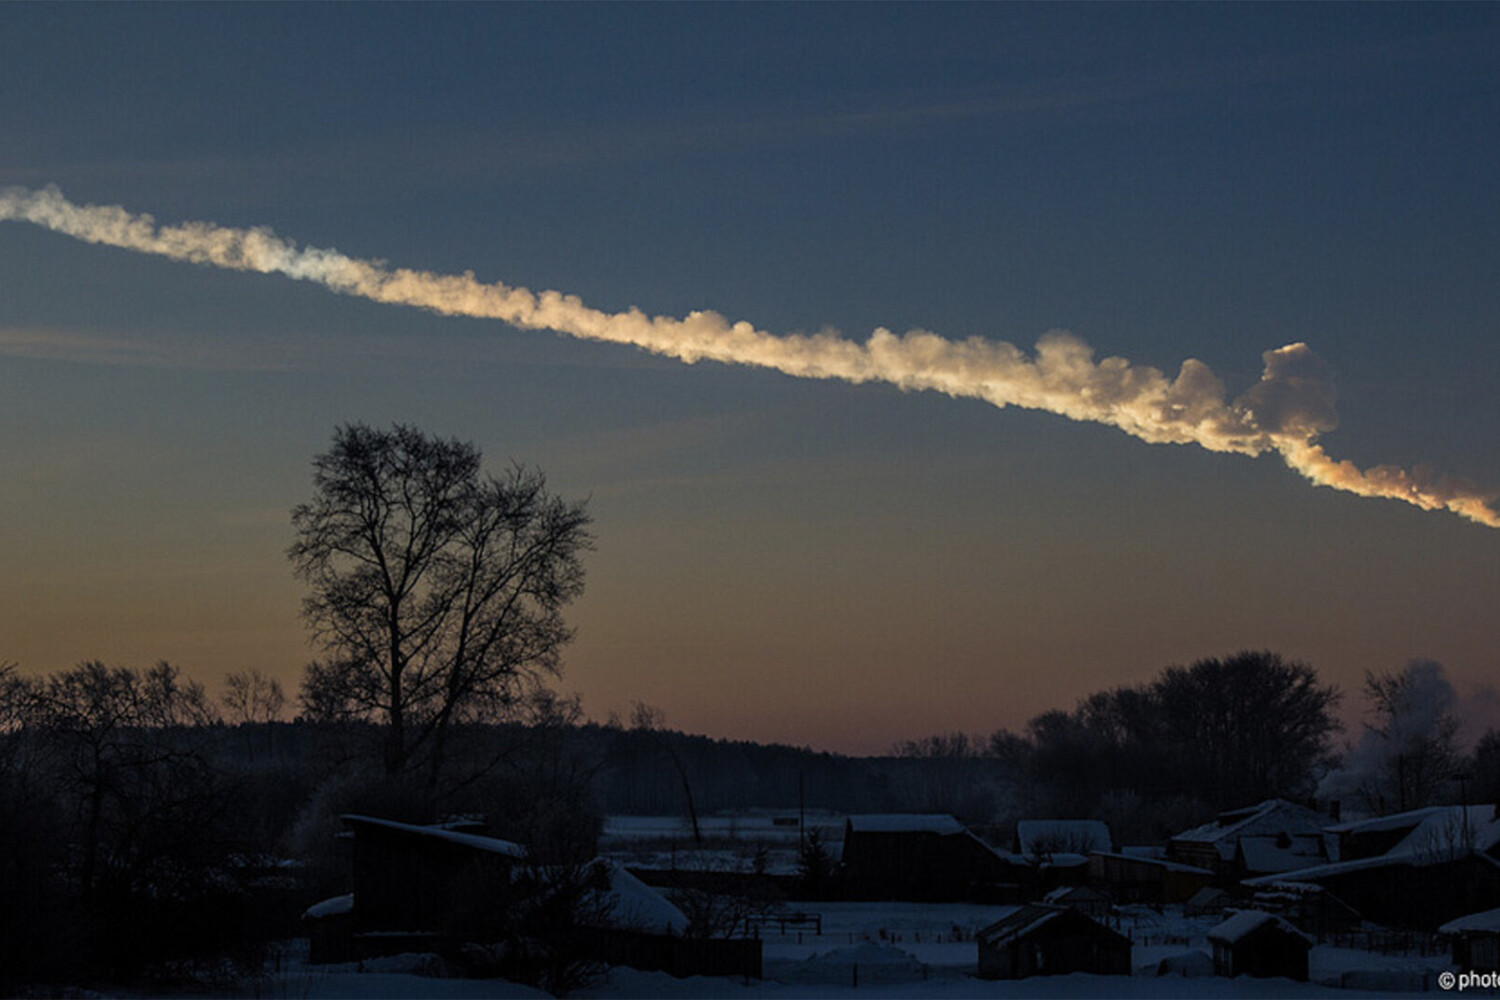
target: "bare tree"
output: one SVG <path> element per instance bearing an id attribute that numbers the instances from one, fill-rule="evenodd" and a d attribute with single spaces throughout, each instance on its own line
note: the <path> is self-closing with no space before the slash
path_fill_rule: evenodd
<path id="1" fill-rule="evenodd" d="M 314 459 L 314 497 L 291 514 L 298 536 L 288 555 L 313 592 L 304 600 L 304 615 L 329 657 L 308 669 L 301 701 L 327 714 L 383 723 L 387 774 L 406 772 L 419 760 L 428 768 L 428 785 L 435 784 L 444 762 L 447 738 L 457 723 L 500 716 L 527 685 L 559 670 L 559 649 L 572 637 L 561 612 L 583 589 L 582 553 L 592 546 L 585 506 L 549 494 L 542 473 L 514 465 L 501 477 L 481 474 L 481 454 L 473 444 L 433 437 L 401 424 L 384 431 L 355 423 L 337 428 L 330 450 Z"/>
<path id="2" fill-rule="evenodd" d="M 184 731 L 213 722 L 214 712 L 200 684 L 182 681 L 178 669 L 163 661 L 147 671 L 89 661 L 72 670 L 53 675 L 36 689 L 36 722 L 50 744 L 63 799 L 75 815 L 80 834 L 79 884 L 85 896 L 95 889 L 105 865 L 130 867 L 132 875 L 151 860 L 184 853 L 184 844 L 202 835 L 183 819 L 218 810 L 223 803 L 211 795 L 213 777 L 202 755 Z"/>
<path id="3" fill-rule="evenodd" d="M 1332 713 L 1341 697 L 1335 688 L 1320 684 L 1313 667 L 1268 651 L 1243 651 L 1228 657 L 1199 660 L 1189 667 L 1168 667 L 1148 690 L 1172 761 L 1183 769 L 1184 790 L 1220 807 L 1269 797 L 1304 795 L 1314 789 L 1313 775 L 1329 760 L 1331 736 L 1341 727 Z"/>
<path id="4" fill-rule="evenodd" d="M 275 756 L 275 732 L 273 724 L 280 720 L 285 702 L 285 694 L 279 681 L 265 677 L 257 668 L 245 671 L 232 672 L 225 677 L 222 704 L 228 720 L 242 727 L 249 755 L 252 759 L 256 756 L 254 734 L 257 729 L 263 729 L 268 758 Z"/>
<path id="5" fill-rule="evenodd" d="M 703 842 L 696 806 L 687 770 L 670 734 L 665 729 L 665 713 L 659 708 L 638 700 L 633 705 L 631 716 L 632 731 L 654 735 L 663 751 L 673 764 L 683 789 L 685 802 L 691 823 L 695 844 L 701 847 Z"/>
<path id="6" fill-rule="evenodd" d="M 1471 763 L 1473 773 L 1476 783 L 1473 789 L 1474 801 L 1500 801 L 1500 730 L 1492 727 L 1481 737 L 1475 747 Z"/>
<path id="7" fill-rule="evenodd" d="M 230 721 L 247 724 L 271 723 L 280 719 L 285 702 L 284 692 L 279 681 L 265 677 L 257 668 L 246 671 L 232 672 L 225 677 L 222 702 Z"/>

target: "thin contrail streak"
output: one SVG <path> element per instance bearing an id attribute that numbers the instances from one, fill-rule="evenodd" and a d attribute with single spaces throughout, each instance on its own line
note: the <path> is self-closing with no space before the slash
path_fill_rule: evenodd
<path id="1" fill-rule="evenodd" d="M 1265 353 L 1262 380 L 1231 401 L 1222 383 L 1205 364 L 1189 358 L 1174 378 L 1114 356 L 1096 361 L 1088 344 L 1065 332 L 1045 334 L 1032 355 L 1008 343 L 974 338 L 953 342 L 921 329 L 900 335 L 878 328 L 863 344 L 832 333 L 778 336 L 705 310 L 679 318 L 648 315 L 635 308 L 614 314 L 591 308 L 575 296 L 478 281 L 472 273 L 444 275 L 352 258 L 333 250 L 297 246 L 264 228 L 236 229 L 200 221 L 160 227 L 150 215 L 131 213 L 118 206 L 77 205 L 50 186 L 44 189 L 8 188 L 0 192 L 0 220 L 26 221 L 86 241 L 227 269 L 281 274 L 375 302 L 417 307 L 445 315 L 495 319 L 522 329 L 546 330 L 582 339 L 627 344 L 689 363 L 705 360 L 770 368 L 796 377 L 831 378 L 857 383 L 873 381 L 1033 409 L 1112 426 L 1152 443 L 1193 443 L 1213 451 L 1255 455 L 1274 451 L 1311 482 L 1365 496 L 1399 499 L 1428 510 L 1448 510 L 1490 527 L 1500 527 L 1500 516 L 1491 506 L 1497 495 L 1464 481 L 1386 465 L 1365 469 L 1328 457 L 1316 439 L 1336 426 L 1335 393 L 1324 366 L 1307 345 L 1296 343 Z"/>

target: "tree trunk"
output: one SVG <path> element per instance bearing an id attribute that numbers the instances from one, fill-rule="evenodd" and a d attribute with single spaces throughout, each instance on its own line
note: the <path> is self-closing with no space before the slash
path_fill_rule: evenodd
<path id="1" fill-rule="evenodd" d="M 394 776 L 400 773 L 405 764 L 404 696 L 401 671 L 393 664 L 391 679 L 391 695 L 386 754 L 386 769 L 388 776 Z"/>

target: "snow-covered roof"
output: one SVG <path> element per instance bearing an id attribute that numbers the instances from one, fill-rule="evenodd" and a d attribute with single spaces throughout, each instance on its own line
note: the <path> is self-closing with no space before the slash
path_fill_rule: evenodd
<path id="1" fill-rule="evenodd" d="M 1098 820 L 1022 820 L 1017 823 L 1018 850 L 1025 855 L 1065 850 L 1074 853 L 1086 853 L 1092 851 L 1109 851 L 1113 845 L 1107 824 Z"/>
<path id="2" fill-rule="evenodd" d="M 656 933 L 683 934 L 689 922 L 685 914 L 656 889 L 643 882 L 617 863 L 601 859 L 594 863 L 607 865 L 610 879 L 609 896 L 613 904 L 611 924 L 616 927 Z"/>
<path id="3" fill-rule="evenodd" d="M 354 898 L 352 892 L 320 901 L 307 908 L 302 915 L 304 919 L 320 919 L 345 914 L 352 912 Z"/>
<path id="4" fill-rule="evenodd" d="M 1393 814 L 1350 821 L 1331 826 L 1327 829 L 1333 833 L 1369 833 L 1390 831 L 1414 826 L 1431 816 L 1445 812 L 1451 807 L 1441 806 L 1435 806 Z"/>
<path id="5" fill-rule="evenodd" d="M 1154 845 L 1136 845 L 1134 846 L 1121 846 L 1117 854 L 1148 860 L 1166 860 L 1166 851 L 1165 847 Z"/>
<path id="6" fill-rule="evenodd" d="M 1222 887 L 1210 886 L 1203 886 L 1185 904 L 1190 907 L 1215 906 L 1222 904 L 1224 900 L 1233 899 L 1232 894 Z"/>
<path id="7" fill-rule="evenodd" d="M 1046 859 L 1041 862 L 1041 868 L 1073 868 L 1085 866 L 1089 863 L 1088 855 L 1066 852 L 1041 855 Z"/>
<path id="8" fill-rule="evenodd" d="M 865 814 L 847 816 L 849 829 L 858 832 L 926 832 L 946 835 L 966 833 L 967 828 L 950 814 Z"/>
<path id="9" fill-rule="evenodd" d="M 1496 817 L 1496 806 L 1487 804 L 1466 806 L 1437 806 L 1345 824 L 1332 828 L 1332 832 L 1358 834 L 1390 831 L 1410 828 L 1411 832 L 1393 848 L 1392 852 L 1431 846 L 1434 841 L 1453 841 L 1456 836 L 1472 843 L 1476 850 L 1484 851 L 1500 843 L 1500 821 Z"/>
<path id="10" fill-rule="evenodd" d="M 1083 901 L 1090 902 L 1103 901 L 1107 902 L 1109 897 L 1089 886 L 1060 886 L 1053 889 L 1044 895 L 1041 902 L 1052 905 L 1067 905 L 1069 900 L 1076 902 Z"/>
<path id="11" fill-rule="evenodd" d="M 1274 835 L 1240 837 L 1238 844 L 1247 871 L 1257 873 L 1279 873 L 1312 867 L 1326 862 L 1327 858 L 1322 848 L 1322 837 L 1317 835 L 1298 835 L 1284 838 Z"/>
<path id="12" fill-rule="evenodd" d="M 1500 862 L 1487 853 L 1500 843 L 1500 820 L 1495 819 L 1493 806 L 1435 807 L 1347 825 L 1363 832 L 1401 829 L 1410 825 L 1412 830 L 1385 854 L 1300 869 L 1290 873 L 1290 880 L 1298 881 L 1318 879 L 1398 864 L 1421 867 L 1454 860 L 1473 853 L 1482 859 L 1500 867 Z M 1288 880 L 1288 873 L 1244 880 L 1247 886 L 1268 885 Z"/>
<path id="13" fill-rule="evenodd" d="M 1272 924 L 1282 931 L 1300 938 L 1310 945 L 1314 943 L 1311 937 L 1284 919 L 1269 912 L 1253 910 L 1243 910 L 1235 912 L 1227 919 L 1210 930 L 1207 936 L 1209 940 L 1230 944 L 1236 943 L 1252 932 L 1268 924 Z"/>
<path id="14" fill-rule="evenodd" d="M 367 825 L 461 845 L 477 850 L 518 858 L 525 858 L 527 853 L 524 847 L 506 840 L 448 829 L 442 826 L 426 826 L 409 824 L 362 815 L 347 814 L 340 817 L 347 826 Z"/>
<path id="15" fill-rule="evenodd" d="M 1173 836 L 1172 841 L 1219 844 L 1221 856 L 1232 857 L 1232 845 L 1228 855 L 1224 855 L 1224 841 L 1227 837 L 1231 846 L 1235 838 L 1255 834 L 1299 833 L 1314 834 L 1321 833 L 1325 818 L 1309 808 L 1281 799 L 1270 799 L 1253 806 L 1221 813 L 1212 821 Z"/>
<path id="16" fill-rule="evenodd" d="M 1496 819 L 1493 805 L 1442 807 L 1428 812 L 1408 835 L 1392 849 L 1391 854 L 1397 852 L 1419 854 L 1458 848 L 1487 851 L 1500 842 L 1500 820 Z"/>
<path id="17" fill-rule="evenodd" d="M 977 932 L 976 938 L 987 945 L 993 946 L 1028 933 L 1069 911 L 1066 907 L 1038 904 L 1025 904 L 1008 907 L 1001 911 L 997 920 Z"/>
<path id="18" fill-rule="evenodd" d="M 1442 925 L 1439 929 L 1440 933 L 1451 934 L 1469 932 L 1487 932 L 1500 933 L 1500 907 L 1459 917 Z"/>

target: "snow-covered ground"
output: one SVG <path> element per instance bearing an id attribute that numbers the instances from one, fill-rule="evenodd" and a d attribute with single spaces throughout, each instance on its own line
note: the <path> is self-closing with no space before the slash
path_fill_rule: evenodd
<path id="1" fill-rule="evenodd" d="M 701 871 L 750 871 L 759 850 L 766 874 L 790 875 L 796 871 L 797 851 L 801 838 L 795 811 L 754 811 L 699 817 L 699 833 L 703 842 L 696 841 L 690 820 L 683 816 L 654 816 L 608 815 L 598 844 L 601 855 L 631 867 Z M 837 855 L 844 831 L 845 817 L 817 810 L 806 815 L 807 830 L 817 829 L 823 841 Z"/>
<path id="2" fill-rule="evenodd" d="M 871 903 L 798 903 L 796 909 L 823 917 L 822 935 L 807 930 L 765 934 L 763 980 L 697 977 L 684 979 L 616 967 L 605 980 L 574 995 L 587 998 L 767 998 L 821 1000 L 825 998 L 897 998 L 958 1000 L 962 998 L 1277 998 L 1430 997 L 1441 992 L 1434 983 L 1437 973 L 1452 968 L 1443 956 L 1385 955 L 1326 945 L 1314 946 L 1310 958 L 1311 982 L 1155 974 L 1161 960 L 1174 956 L 1177 968 L 1202 969 L 1209 950 L 1204 937 L 1215 920 L 1141 908 L 1125 910 L 1117 920 L 1121 929 L 1144 941 L 1133 949 L 1134 977 L 1063 976 L 987 982 L 973 977 L 978 962 L 973 932 L 991 922 L 997 908 L 972 904 Z M 287 954 L 282 971 L 247 987 L 242 995 L 271 998 L 526 998 L 546 995 L 529 987 L 495 980 L 443 979 L 421 974 L 438 968 L 429 956 L 397 956 L 354 965 L 307 967 L 297 949 Z"/>
<path id="3" fill-rule="evenodd" d="M 735 842 L 797 844 L 801 837 L 795 812 L 752 812 L 699 816 L 699 834 L 706 839 Z M 690 820 L 683 816 L 655 816 L 611 815 L 606 817 L 600 840 L 601 849 L 631 844 L 656 841 L 692 842 L 694 833 Z M 817 829 L 826 842 L 843 839 L 845 816 L 812 810 L 805 817 L 808 830 Z"/>

